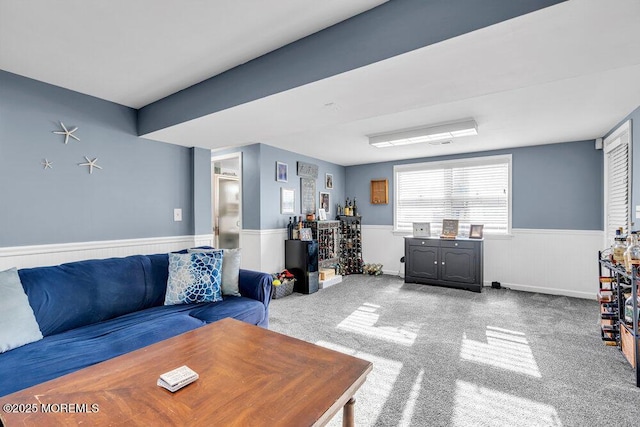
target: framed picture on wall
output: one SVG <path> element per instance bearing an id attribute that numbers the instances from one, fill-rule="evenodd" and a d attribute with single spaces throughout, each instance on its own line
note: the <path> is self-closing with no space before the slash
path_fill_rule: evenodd
<path id="1" fill-rule="evenodd" d="M 320 201 L 320 208 L 325 210 L 325 214 L 329 214 L 330 212 L 330 193 L 326 192 L 320 192 L 319 203 Z"/>
<path id="2" fill-rule="evenodd" d="M 276 162 L 276 181 L 281 182 L 288 182 L 288 164 L 280 162 Z"/>
<path id="3" fill-rule="evenodd" d="M 333 189 L 333 175 L 328 173 L 326 173 L 325 176 L 325 188 L 328 189 Z"/>
<path id="4" fill-rule="evenodd" d="M 290 188 L 281 188 L 280 203 L 280 208 L 281 214 L 295 214 L 295 190 Z"/>

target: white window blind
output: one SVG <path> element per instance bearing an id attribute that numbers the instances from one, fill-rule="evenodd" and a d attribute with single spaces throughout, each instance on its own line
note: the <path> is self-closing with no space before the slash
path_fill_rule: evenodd
<path id="1" fill-rule="evenodd" d="M 413 222 L 431 222 L 432 233 L 441 233 L 442 219 L 459 219 L 462 230 L 470 224 L 484 224 L 484 233 L 508 233 L 510 226 L 510 174 L 511 156 L 492 156 L 492 157 L 396 166 L 395 171 L 395 229 L 399 231 L 411 231 Z"/>
<path id="2" fill-rule="evenodd" d="M 605 223 L 606 221 L 605 245 L 610 245 L 613 241 L 615 234 L 615 230 L 622 226 L 626 234 L 630 228 L 630 177 L 631 173 L 630 160 L 630 155 L 629 126 L 625 123 L 606 140 L 604 145 L 605 159 Z"/>

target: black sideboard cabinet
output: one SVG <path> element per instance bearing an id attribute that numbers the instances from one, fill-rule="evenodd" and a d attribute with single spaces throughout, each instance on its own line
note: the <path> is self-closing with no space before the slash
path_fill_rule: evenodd
<path id="1" fill-rule="evenodd" d="M 318 255 L 318 240 L 309 241 L 293 240 L 290 239 L 285 241 L 285 268 L 292 273 L 295 277 L 294 291 L 305 294 L 309 294 L 317 292 L 319 288 Z"/>
<path id="2" fill-rule="evenodd" d="M 405 283 L 414 283 L 438 285 L 471 290 L 480 293 L 483 285 L 483 240 L 466 239 L 417 238 L 409 236 L 405 238 Z"/>

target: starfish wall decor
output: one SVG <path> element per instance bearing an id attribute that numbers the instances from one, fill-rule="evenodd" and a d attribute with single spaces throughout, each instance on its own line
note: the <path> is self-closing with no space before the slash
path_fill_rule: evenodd
<path id="1" fill-rule="evenodd" d="M 43 169 L 52 169 L 52 162 L 45 158 L 43 162 L 41 164 L 43 165 Z"/>
<path id="2" fill-rule="evenodd" d="M 86 163 L 79 163 L 78 166 L 88 166 L 90 174 L 92 174 L 93 170 L 93 168 L 102 169 L 102 167 L 96 164 L 96 163 L 98 159 L 96 158 L 95 157 L 92 161 L 86 156 L 83 157 L 86 159 Z"/>
<path id="3" fill-rule="evenodd" d="M 74 132 L 79 128 L 77 127 L 72 128 L 74 129 L 69 130 L 67 129 L 63 123 L 64 122 L 60 122 L 61 128 L 62 126 L 63 131 L 53 131 L 54 134 L 65 135 L 65 138 L 64 142 L 65 146 L 68 142 L 70 137 L 78 141 L 80 141 L 80 140 L 77 136 L 73 135 L 73 131 Z"/>

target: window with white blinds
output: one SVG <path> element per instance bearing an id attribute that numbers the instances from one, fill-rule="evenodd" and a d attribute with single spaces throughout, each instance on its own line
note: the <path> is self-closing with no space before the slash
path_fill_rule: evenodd
<path id="1" fill-rule="evenodd" d="M 627 122 L 614 131 L 604 142 L 605 164 L 605 195 L 605 245 L 610 245 L 613 241 L 616 229 L 622 226 L 626 234 L 630 228 L 630 196 L 631 192 L 630 185 L 631 169 L 630 158 L 630 140 L 629 123 Z"/>
<path id="2" fill-rule="evenodd" d="M 394 197 L 394 229 L 398 231 L 411 231 L 413 222 L 430 222 L 432 235 L 441 233 L 442 219 L 458 219 L 463 232 L 467 230 L 470 224 L 484 224 L 484 233 L 505 234 L 510 233 L 510 211 L 511 155 L 506 155 L 450 161 L 434 162 L 406 165 L 398 165 L 394 167 L 395 186 Z"/>

